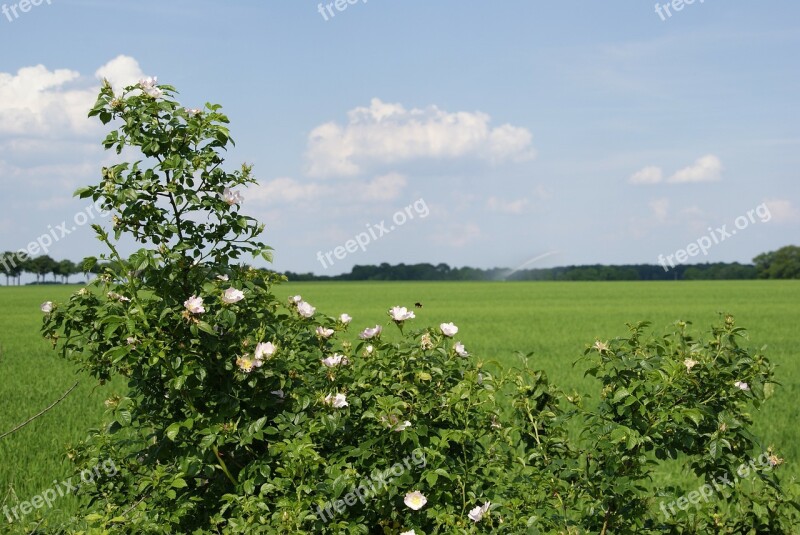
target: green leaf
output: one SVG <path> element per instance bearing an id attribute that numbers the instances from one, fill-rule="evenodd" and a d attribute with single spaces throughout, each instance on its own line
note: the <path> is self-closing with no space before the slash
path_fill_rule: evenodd
<path id="1" fill-rule="evenodd" d="M 200 321 L 197 325 L 198 328 L 202 331 L 214 336 L 218 334 L 214 331 L 213 327 L 206 322 L 202 321 Z"/>
<path id="2" fill-rule="evenodd" d="M 165 434 L 169 440 L 174 442 L 181 429 L 181 424 L 176 422 L 172 424 L 166 429 Z"/>

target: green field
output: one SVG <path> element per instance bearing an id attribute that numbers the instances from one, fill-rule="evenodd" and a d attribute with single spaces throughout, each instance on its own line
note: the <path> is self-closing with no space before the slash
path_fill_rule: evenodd
<path id="1" fill-rule="evenodd" d="M 749 329 L 751 347 L 768 346 L 767 355 L 779 366 L 777 376 L 782 385 L 772 400 L 756 416 L 756 434 L 763 438 L 764 446 L 775 445 L 780 456 L 787 460 L 783 469 L 799 476 L 800 438 L 797 397 L 800 392 L 800 361 L 797 357 L 798 326 L 800 322 L 800 281 L 736 281 L 720 282 L 455 283 L 299 283 L 282 285 L 276 292 L 279 300 L 298 293 L 321 313 L 335 316 L 345 311 L 354 317 L 352 337 L 365 326 L 387 323 L 386 309 L 394 305 L 412 306 L 417 300 L 423 304 L 414 321 L 418 327 L 452 320 L 460 329 L 457 337 L 476 358 L 512 362 L 516 351 L 533 352 L 535 365 L 547 371 L 552 381 L 564 389 L 595 393 L 593 381 L 583 378 L 583 370 L 572 365 L 589 343 L 627 334 L 625 323 L 649 319 L 659 334 L 677 319 L 691 320 L 697 330 L 706 331 L 722 311 L 735 315 L 738 324 Z M 31 499 L 71 474 L 65 458 L 66 446 L 79 440 L 102 419 L 103 401 L 121 384 L 98 386 L 56 355 L 37 333 L 41 322 L 40 304 L 46 300 L 63 300 L 77 287 L 45 287 L 0 288 L 0 435 L 45 407 L 79 380 L 79 386 L 58 406 L 26 427 L 0 440 L 0 507 Z M 76 505 L 73 498 L 59 498 L 52 511 L 43 509 L 29 516 L 34 519 L 42 510 L 59 519 Z M 0 515 L 0 533 L 7 527 L 6 520 Z"/>

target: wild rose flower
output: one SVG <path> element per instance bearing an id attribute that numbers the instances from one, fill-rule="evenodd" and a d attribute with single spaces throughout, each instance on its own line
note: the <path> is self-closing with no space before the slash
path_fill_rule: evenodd
<path id="1" fill-rule="evenodd" d="M 444 323 L 440 324 L 440 328 L 443 334 L 447 337 L 453 337 L 458 331 L 458 327 L 451 322 L 449 323 Z"/>
<path id="2" fill-rule="evenodd" d="M 747 391 L 751 389 L 750 388 L 747 382 L 744 382 L 738 381 L 733 385 L 743 391 Z"/>
<path id="3" fill-rule="evenodd" d="M 107 297 L 110 299 L 119 301 L 124 302 L 129 302 L 130 298 L 124 296 L 118 293 L 112 291 L 107 293 Z"/>
<path id="4" fill-rule="evenodd" d="M 373 353 L 374 349 L 375 348 L 371 345 L 369 345 L 365 347 L 364 351 L 366 355 L 370 355 Z"/>
<path id="5" fill-rule="evenodd" d="M 341 365 L 345 365 L 349 364 L 348 359 L 343 355 L 339 354 L 335 354 L 324 358 L 321 362 L 327 367 L 335 367 Z"/>
<path id="6" fill-rule="evenodd" d="M 40 310 L 44 313 L 48 314 L 51 313 L 54 308 L 54 306 L 53 302 L 49 301 L 42 303 L 41 307 L 40 305 Z"/>
<path id="7" fill-rule="evenodd" d="M 405 307 L 395 306 L 389 310 L 389 314 L 393 321 L 397 323 L 401 323 L 409 319 L 414 319 L 416 315 Z"/>
<path id="8" fill-rule="evenodd" d="M 349 405 L 344 394 L 338 393 L 334 395 L 328 394 L 324 399 L 324 403 L 335 408 L 341 408 L 345 407 Z"/>
<path id="9" fill-rule="evenodd" d="M 295 306 L 301 302 L 302 302 L 302 298 L 299 294 L 294 296 L 290 296 L 289 299 L 289 303 Z"/>
<path id="10" fill-rule="evenodd" d="M 218 275 L 216 278 L 221 281 L 226 282 L 230 281 L 229 280 L 229 276 L 224 274 L 222 275 Z"/>
<path id="11" fill-rule="evenodd" d="M 139 85 L 143 92 L 149 96 L 155 99 L 159 98 L 163 95 L 163 91 L 157 87 L 158 77 L 148 77 L 139 81 Z"/>
<path id="12" fill-rule="evenodd" d="M 401 533 L 400 535 L 416 535 L 415 530 L 412 529 Z"/>
<path id="13" fill-rule="evenodd" d="M 421 509 L 427 502 L 427 498 L 419 491 L 414 491 L 406 494 L 404 500 L 405 505 L 412 509 L 416 511 Z"/>
<path id="14" fill-rule="evenodd" d="M 231 205 L 240 205 L 243 203 L 243 199 L 242 195 L 238 192 L 230 189 L 231 188 L 225 188 L 223 192 L 223 198 L 227 204 Z"/>
<path id="15" fill-rule="evenodd" d="M 187 114 L 191 116 L 195 116 L 201 113 L 201 110 L 196 108 L 184 108 L 184 110 Z"/>
<path id="16" fill-rule="evenodd" d="M 231 304 L 236 303 L 244 299 L 244 295 L 242 291 L 234 288 L 229 288 L 222 294 L 222 301 L 227 304 Z"/>
<path id="17" fill-rule="evenodd" d="M 277 350 L 276 346 L 270 342 L 263 343 L 262 342 L 257 344 L 255 348 L 254 355 L 256 359 L 261 361 L 266 360 L 273 356 Z"/>
<path id="18" fill-rule="evenodd" d="M 683 363 L 688 371 L 691 371 L 692 368 L 698 364 L 698 362 L 690 358 L 686 358 Z"/>
<path id="19" fill-rule="evenodd" d="M 429 350 L 433 348 L 433 343 L 431 337 L 429 333 L 426 333 L 422 335 L 420 342 L 421 349 L 425 351 L 425 350 Z"/>
<path id="20" fill-rule="evenodd" d="M 326 328 L 322 326 L 318 326 L 315 331 L 317 336 L 321 338 L 328 338 L 334 334 L 334 330 L 329 328 Z"/>
<path id="21" fill-rule="evenodd" d="M 306 318 L 311 318 L 314 314 L 316 309 L 308 303 L 304 301 L 300 301 L 297 305 L 297 310 L 300 315 Z"/>
<path id="22" fill-rule="evenodd" d="M 352 321 L 352 317 L 348 314 L 344 313 L 339 316 L 339 320 L 342 324 L 346 325 L 350 323 Z"/>
<path id="23" fill-rule="evenodd" d="M 247 356 L 238 357 L 236 363 L 239 368 L 245 373 L 249 373 L 253 370 L 254 366 L 258 366 L 257 361 Z"/>
<path id="24" fill-rule="evenodd" d="M 138 340 L 134 337 L 127 337 L 126 341 L 127 343 L 127 345 L 133 345 L 137 344 Z"/>
<path id="25" fill-rule="evenodd" d="M 601 342 L 600 340 L 596 340 L 592 348 L 598 351 L 598 352 L 607 351 L 608 347 L 607 343 Z"/>
<path id="26" fill-rule="evenodd" d="M 412 424 L 410 421 L 406 420 L 406 421 L 398 423 L 393 429 L 393 431 L 397 432 L 401 432 L 408 428 L 412 426 Z"/>
<path id="27" fill-rule="evenodd" d="M 477 523 L 482 519 L 486 512 L 488 512 L 491 506 L 491 502 L 487 502 L 482 506 L 477 506 L 469 512 L 468 516 L 472 521 Z"/>
<path id="28" fill-rule="evenodd" d="M 205 313 L 205 309 L 203 305 L 203 299 L 194 295 L 187 299 L 184 303 L 185 308 L 192 314 L 200 314 Z"/>
<path id="29" fill-rule="evenodd" d="M 464 345 L 460 342 L 457 342 L 454 347 L 455 353 L 462 357 L 466 357 L 470 355 L 469 354 L 466 350 Z"/>
<path id="30" fill-rule="evenodd" d="M 359 334 L 359 338 L 366 340 L 367 339 L 371 339 L 381 335 L 382 327 L 379 325 L 377 325 L 373 328 L 366 328 Z"/>

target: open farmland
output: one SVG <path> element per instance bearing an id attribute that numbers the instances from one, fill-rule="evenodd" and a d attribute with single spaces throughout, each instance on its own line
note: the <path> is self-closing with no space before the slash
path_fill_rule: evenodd
<path id="1" fill-rule="evenodd" d="M 534 352 L 535 365 L 547 371 L 552 381 L 564 389 L 588 392 L 595 386 L 574 363 L 588 343 L 626 335 L 625 323 L 649 319 L 657 333 L 678 319 L 692 320 L 696 330 L 705 330 L 718 319 L 718 312 L 730 312 L 750 333 L 750 346 L 768 346 L 767 355 L 779 366 L 777 376 L 782 385 L 762 411 L 756 415 L 756 434 L 764 439 L 764 447 L 773 443 L 786 462 L 783 469 L 800 475 L 796 459 L 800 458 L 800 431 L 796 425 L 800 410 L 796 402 L 800 389 L 800 362 L 797 357 L 797 327 L 800 323 L 800 282 L 755 281 L 751 282 L 610 283 L 295 283 L 275 288 L 280 300 L 297 293 L 317 308 L 318 313 L 337 315 L 345 311 L 353 317 L 352 338 L 365 326 L 387 323 L 386 309 L 394 305 L 412 306 L 417 301 L 424 306 L 416 311 L 415 327 L 453 321 L 460 329 L 457 336 L 476 359 L 496 359 L 510 364 L 517 351 Z M 121 383 L 97 386 L 50 350 L 49 345 L 39 337 L 40 305 L 45 300 L 61 301 L 78 287 L 40 287 L 0 288 L 0 433 L 7 431 L 56 400 L 76 382 L 80 385 L 60 404 L 19 431 L 0 440 L 0 507 L 36 496 L 71 474 L 65 459 L 66 445 L 81 440 L 88 428 L 100 422 L 104 401 Z M 74 498 L 59 498 L 52 511 L 42 510 L 58 519 L 75 506 Z"/>

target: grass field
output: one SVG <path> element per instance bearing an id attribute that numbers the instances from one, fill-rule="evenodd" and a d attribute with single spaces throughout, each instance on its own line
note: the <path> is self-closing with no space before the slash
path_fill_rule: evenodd
<path id="1" fill-rule="evenodd" d="M 729 282 L 597 283 L 295 283 L 278 287 L 276 294 L 281 299 L 299 293 L 323 314 L 336 315 L 346 312 L 353 316 L 353 337 L 362 327 L 387 323 L 386 309 L 394 305 L 412 306 L 417 300 L 423 304 L 414 321 L 416 326 L 433 325 L 452 320 L 460 329 L 457 337 L 476 358 L 510 362 L 516 351 L 533 352 L 536 366 L 546 370 L 552 381 L 564 389 L 588 392 L 595 387 L 591 380 L 583 378 L 583 369 L 571 366 L 588 344 L 626 334 L 625 322 L 650 320 L 654 331 L 661 332 L 677 319 L 691 320 L 697 330 L 706 331 L 722 311 L 734 314 L 738 324 L 749 329 L 751 347 L 768 346 L 767 354 L 778 366 L 778 379 L 782 384 L 772 401 L 756 415 L 756 434 L 763 438 L 764 445 L 774 444 L 786 463 L 784 470 L 800 476 L 797 460 L 800 456 L 800 405 L 796 402 L 800 389 L 800 365 L 797 328 L 800 323 L 800 281 L 733 281 Z M 67 445 L 81 439 L 101 418 L 104 400 L 122 384 L 98 386 L 85 376 L 77 375 L 72 365 L 59 359 L 38 333 L 41 320 L 40 304 L 46 300 L 64 300 L 76 287 L 42 287 L 0 288 L 0 435 L 50 404 L 78 381 L 79 385 L 61 404 L 19 431 L 0 440 L 0 508 L 33 498 L 71 474 L 64 458 Z M 42 509 L 29 515 L 35 519 L 42 511 L 59 519 L 76 506 L 73 498 L 59 498 L 52 511 Z M 6 520 L 0 515 L 0 532 L 5 532 Z"/>

